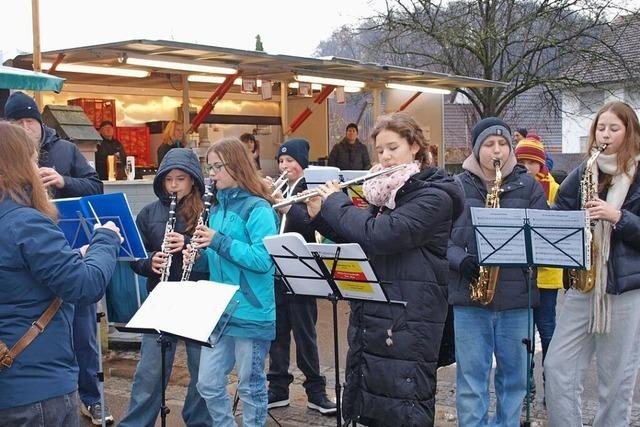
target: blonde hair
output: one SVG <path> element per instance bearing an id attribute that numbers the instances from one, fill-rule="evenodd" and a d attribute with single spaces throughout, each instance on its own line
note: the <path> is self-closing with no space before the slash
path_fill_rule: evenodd
<path id="1" fill-rule="evenodd" d="M 208 160 L 210 152 L 214 152 L 224 162 L 226 170 L 233 179 L 237 182 L 238 186 L 244 189 L 255 196 L 262 197 L 270 203 L 274 205 L 275 201 L 270 194 L 270 189 L 260 176 L 255 164 L 244 144 L 237 138 L 224 138 L 214 143 L 207 151 L 206 156 Z"/>
<path id="2" fill-rule="evenodd" d="M 162 143 L 165 144 L 172 144 L 174 140 L 174 135 L 175 129 L 177 125 L 182 125 L 181 123 L 176 121 L 177 120 L 172 120 L 167 123 L 167 124 L 162 134 Z"/>
<path id="3" fill-rule="evenodd" d="M 8 197 L 18 204 L 31 207 L 39 211 L 53 220 L 57 221 L 57 211 L 54 205 L 50 202 L 46 191 L 41 181 L 34 164 L 34 160 L 38 152 L 38 143 L 20 126 L 4 121 L 0 121 L 0 168 L 0 200 L 4 200 L 4 197 Z"/>

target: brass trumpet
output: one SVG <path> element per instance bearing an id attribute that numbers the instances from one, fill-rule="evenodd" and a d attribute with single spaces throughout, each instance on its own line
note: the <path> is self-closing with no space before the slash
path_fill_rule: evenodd
<path id="1" fill-rule="evenodd" d="M 276 180 L 273 184 L 274 189 L 271 195 L 271 197 L 275 197 L 279 191 L 281 191 L 284 187 L 287 182 L 287 177 L 289 172 L 286 170 L 282 172 L 282 173 Z"/>

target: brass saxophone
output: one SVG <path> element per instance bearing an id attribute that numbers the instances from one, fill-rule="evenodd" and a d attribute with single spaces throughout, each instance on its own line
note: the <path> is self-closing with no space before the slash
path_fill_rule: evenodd
<path id="1" fill-rule="evenodd" d="M 469 284 L 471 300 L 486 305 L 492 301 L 495 295 L 496 286 L 500 268 L 499 266 L 483 267 L 480 270 L 478 279 L 474 280 Z M 502 179 L 501 170 L 501 164 L 499 159 L 493 159 L 495 171 L 495 182 L 488 194 L 487 193 L 485 208 L 500 208 L 499 197 L 501 190 Z"/>
<path id="2" fill-rule="evenodd" d="M 183 260 L 183 265 L 181 281 L 188 281 L 199 250 L 198 245 L 194 242 L 191 243 L 192 248 L 188 257 Z M 197 225 L 206 225 L 208 221 L 211 204 L 211 201 L 213 194 L 209 185 L 205 185 L 205 193 L 203 197 L 203 201 L 204 207 L 199 217 Z"/>
<path id="3" fill-rule="evenodd" d="M 161 248 L 162 252 L 167 255 L 165 264 L 162 270 L 161 269 L 160 281 L 163 282 L 168 280 L 170 273 L 170 269 L 172 262 L 172 254 L 170 253 L 166 243 L 168 236 L 168 234 L 174 231 L 175 224 L 176 220 L 176 214 L 177 194 L 173 192 L 170 197 L 169 216 L 168 220 L 166 224 L 165 231 Z"/>
<path id="4" fill-rule="evenodd" d="M 599 248 L 593 240 L 593 229 L 595 226 L 595 221 L 590 221 L 585 228 L 585 245 L 589 248 L 587 260 L 589 268 L 583 270 L 573 269 L 569 269 L 568 274 L 569 282 L 570 286 L 583 293 L 587 293 L 591 291 L 595 285 L 595 277 L 594 258 Z M 586 162 L 586 167 L 580 182 L 580 196 L 581 194 L 580 209 L 582 210 L 586 209 L 586 203 L 593 199 L 598 193 L 597 183 L 593 175 L 593 166 L 599 156 L 606 148 L 608 144 L 603 144 L 594 151 Z"/>

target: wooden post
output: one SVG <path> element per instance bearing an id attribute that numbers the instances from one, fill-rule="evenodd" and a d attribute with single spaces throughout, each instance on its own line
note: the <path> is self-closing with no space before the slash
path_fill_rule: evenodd
<path id="1" fill-rule="evenodd" d="M 182 116 L 183 130 L 186 130 L 186 125 L 190 123 L 189 106 L 189 84 L 187 75 L 183 74 L 182 77 Z M 186 135 L 183 135 L 184 146 L 188 146 L 188 141 L 184 141 Z"/>
<path id="2" fill-rule="evenodd" d="M 288 117 L 288 82 L 284 81 L 280 81 L 280 106 L 281 126 L 283 137 L 286 136 L 285 133 L 288 128 L 289 124 Z"/>
<path id="3" fill-rule="evenodd" d="M 34 71 L 41 72 L 41 55 L 40 36 L 39 13 L 39 0 L 32 0 L 32 26 L 33 48 L 33 67 Z M 34 94 L 35 101 L 40 111 L 43 109 L 43 103 L 42 94 L 37 91 Z"/>

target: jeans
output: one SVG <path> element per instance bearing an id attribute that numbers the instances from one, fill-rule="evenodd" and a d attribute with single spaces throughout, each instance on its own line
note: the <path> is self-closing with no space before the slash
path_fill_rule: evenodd
<path id="1" fill-rule="evenodd" d="M 75 391 L 68 394 L 51 398 L 46 400 L 8 409 L 0 410 L 0 427 L 75 427 L 79 426 L 78 393 Z"/>
<path id="2" fill-rule="evenodd" d="M 527 336 L 527 309 L 515 309 L 496 312 L 477 307 L 454 306 L 455 343 L 457 366 L 456 384 L 457 389 L 456 406 L 460 427 L 477 426 L 509 426 L 519 427 L 521 409 L 526 390 L 526 349 L 521 340 Z M 495 420 L 489 420 L 489 388 L 493 354 L 497 363 L 494 378 L 496 399 L 497 399 Z"/>
<path id="3" fill-rule="evenodd" d="M 538 307 L 534 308 L 534 323 L 538 330 L 541 339 L 542 353 L 542 361 L 544 362 L 547 352 L 550 343 L 556 326 L 556 313 L 557 289 L 547 289 L 539 288 L 540 298 L 540 303 Z"/>
<path id="4" fill-rule="evenodd" d="M 76 305 L 75 308 L 73 324 L 73 340 L 76 357 L 79 369 L 78 382 L 78 391 L 81 402 L 86 405 L 93 405 L 100 402 L 100 390 L 97 375 L 99 368 L 99 359 L 97 341 L 97 330 L 96 303 L 85 305 Z"/>
<path id="5" fill-rule="evenodd" d="M 212 348 L 202 348 L 200 363 L 200 369 L 197 387 L 200 393 L 205 400 L 215 426 L 220 427 L 236 426 L 227 387 L 229 374 L 235 365 L 239 381 L 238 388 L 238 395 L 243 404 L 243 427 L 262 427 L 266 424 L 268 399 L 264 366 L 266 357 L 270 346 L 270 340 L 244 338 L 222 335 L 216 343 L 218 335 L 214 333 L 210 338 L 210 342 L 216 345 Z"/>
<path id="6" fill-rule="evenodd" d="M 292 331 L 296 346 L 296 363 L 305 376 L 304 387 L 309 397 L 325 394 L 326 380 L 320 373 L 316 328 L 317 314 L 317 306 L 315 298 L 311 297 L 286 295 L 276 287 L 276 339 L 272 342 L 269 354 L 270 363 L 267 378 L 269 382 L 269 389 L 279 396 L 288 396 L 288 389 L 294 378 L 289 372 L 291 335 Z"/>
<path id="7" fill-rule="evenodd" d="M 119 427 L 153 427 L 159 414 L 161 403 L 161 352 L 160 345 L 157 341 L 159 335 L 149 334 L 144 334 L 142 339 L 140 360 L 136 368 L 128 411 L 124 418 L 120 423 Z M 209 427 L 213 425 L 205 403 L 197 391 L 196 386 L 198 375 L 201 349 L 199 345 L 186 342 L 187 364 L 190 376 L 190 380 L 182 412 L 183 420 L 188 427 Z M 165 358 L 165 389 L 171 374 L 176 349 L 177 339 L 165 337 L 172 344 L 166 349 Z"/>
<path id="8" fill-rule="evenodd" d="M 640 290 L 629 291 L 619 295 L 608 295 L 611 303 L 611 331 L 605 334 L 588 334 L 588 327 L 592 294 L 584 294 L 570 288 L 566 295 L 555 333 L 550 345 L 544 368 L 546 375 L 546 399 L 550 427 L 582 427 L 581 398 L 585 376 L 595 355 L 596 361 L 598 388 L 598 409 L 593 423 L 593 427 L 629 426 L 634 388 L 640 357 Z"/>

